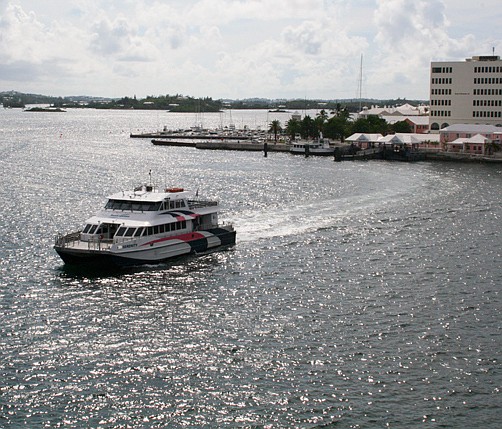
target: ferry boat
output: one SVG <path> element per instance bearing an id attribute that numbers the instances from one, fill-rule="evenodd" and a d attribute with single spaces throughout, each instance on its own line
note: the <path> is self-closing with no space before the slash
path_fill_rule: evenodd
<path id="1" fill-rule="evenodd" d="M 161 190 L 152 185 L 142 185 L 132 190 L 116 193 L 110 196 L 104 208 L 87 220 L 82 230 L 56 237 L 54 249 L 66 264 L 73 265 L 126 267 L 135 265 L 159 263 L 178 256 L 210 251 L 235 244 L 236 232 L 231 224 L 219 224 L 218 219 L 219 202 L 200 199 L 196 193 L 195 197 L 190 197 L 190 193 L 182 188 L 169 188 Z"/>

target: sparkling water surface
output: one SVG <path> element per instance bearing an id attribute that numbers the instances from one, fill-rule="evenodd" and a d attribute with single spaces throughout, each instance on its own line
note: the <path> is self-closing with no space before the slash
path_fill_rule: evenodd
<path id="1" fill-rule="evenodd" d="M 153 146 L 148 139 L 130 139 L 130 132 L 194 126 L 195 115 L 158 112 L 71 110 L 65 113 L 38 113 L 4 109 L 0 111 L 1 180 L 0 267 L 0 427 L 131 428 L 318 428 L 501 427 L 501 328 L 502 240 L 499 233 L 502 220 L 502 166 L 477 164 L 365 162 L 335 162 L 330 158 L 309 158 L 276 153 L 228 152 Z M 221 220 L 234 223 L 238 243 L 230 250 L 180 259 L 167 264 L 109 272 L 75 270 L 64 266 L 52 248 L 56 233 L 75 230 L 105 202 L 107 195 L 149 181 L 148 171 L 158 185 L 181 186 L 222 201 Z M 276 118 L 284 124 L 290 115 L 238 110 L 231 114 L 236 125 L 261 126 Z M 227 114 L 204 114 L 205 126 L 217 126 L 230 119 Z"/>

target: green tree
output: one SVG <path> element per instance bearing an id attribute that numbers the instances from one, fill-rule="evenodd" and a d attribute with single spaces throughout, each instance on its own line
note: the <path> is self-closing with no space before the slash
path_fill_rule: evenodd
<path id="1" fill-rule="evenodd" d="M 351 134 L 356 133 L 379 133 L 384 135 L 388 133 L 389 127 L 388 123 L 383 119 L 375 115 L 371 115 L 366 118 L 359 118 L 355 121 L 352 124 L 350 132 Z"/>
<path id="2" fill-rule="evenodd" d="M 395 133 L 410 133 L 412 132 L 412 128 L 410 124 L 406 121 L 399 121 L 390 126 L 391 130 Z"/>
<path id="3" fill-rule="evenodd" d="M 290 140 L 294 140 L 296 134 L 300 134 L 301 132 L 301 122 L 296 119 L 290 119 L 286 124 L 286 131 L 287 135 L 292 139 Z"/>
<path id="4" fill-rule="evenodd" d="M 278 133 L 282 131 L 282 129 L 281 124 L 279 120 L 273 120 L 270 125 L 269 133 L 270 132 L 274 133 L 274 137 L 276 144 L 277 142 L 277 137 Z"/>
<path id="5" fill-rule="evenodd" d="M 347 117 L 341 116 L 333 116 L 328 120 L 324 126 L 324 133 L 327 138 L 331 138 L 336 139 L 343 141 L 348 135 L 348 131 L 350 127 L 350 124 Z"/>
<path id="6" fill-rule="evenodd" d="M 313 119 L 308 115 L 306 115 L 301 122 L 301 130 L 300 132 L 303 138 L 305 139 L 318 137 L 319 134 L 317 125 L 314 119 Z"/>
<path id="7" fill-rule="evenodd" d="M 316 116 L 315 121 L 317 129 L 319 133 L 324 133 L 324 128 L 325 124 L 328 119 L 328 114 L 323 108 Z"/>

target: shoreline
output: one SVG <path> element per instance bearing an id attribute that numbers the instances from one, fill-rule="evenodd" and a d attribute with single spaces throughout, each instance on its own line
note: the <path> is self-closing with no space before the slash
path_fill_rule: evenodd
<path id="1" fill-rule="evenodd" d="M 190 147 L 203 150 L 226 150 L 233 151 L 272 152 L 290 152 L 290 146 L 283 143 L 265 142 L 259 142 L 251 140 L 237 141 L 230 139 L 226 141 L 180 138 L 182 139 L 152 139 L 150 142 L 157 146 L 186 147 Z M 475 163 L 497 164 L 502 163 L 502 157 L 497 157 L 456 153 L 446 152 L 431 152 L 427 150 L 418 150 L 418 152 L 413 152 L 407 157 L 389 157 L 383 159 L 405 162 L 431 161 L 436 162 Z M 342 160 L 361 160 L 382 159 L 378 154 L 370 155 L 356 154 L 342 156 Z M 308 156 L 318 156 L 313 153 Z"/>

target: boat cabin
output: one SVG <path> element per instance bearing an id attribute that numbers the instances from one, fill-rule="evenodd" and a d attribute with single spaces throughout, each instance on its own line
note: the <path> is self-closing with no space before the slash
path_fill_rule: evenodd
<path id="1" fill-rule="evenodd" d="M 186 192 L 181 188 L 171 188 L 159 193 L 150 186 L 144 185 L 131 192 L 124 192 L 111 195 L 102 211 L 88 220 L 81 233 L 81 241 L 98 241 L 114 243 L 154 236 L 168 237 L 191 232 L 204 228 L 209 228 L 218 224 L 217 208 L 204 210 L 212 206 L 218 206 L 215 201 L 189 200 Z"/>

